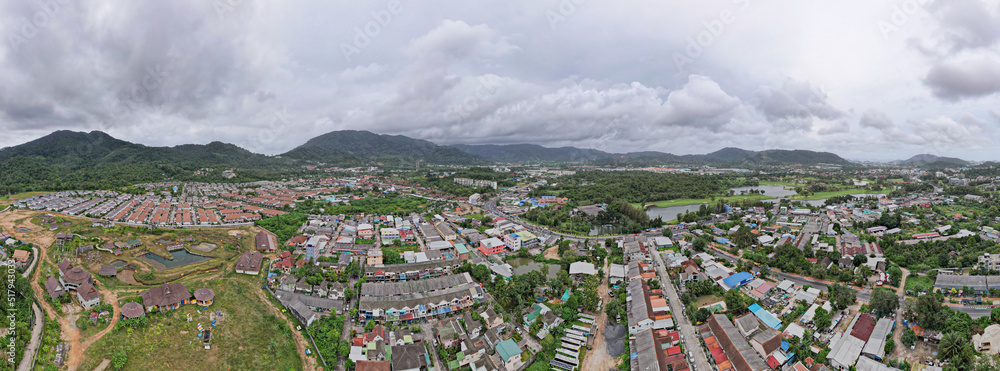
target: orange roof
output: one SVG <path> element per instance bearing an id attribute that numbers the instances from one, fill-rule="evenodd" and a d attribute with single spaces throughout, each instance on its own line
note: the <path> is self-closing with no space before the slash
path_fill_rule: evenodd
<path id="1" fill-rule="evenodd" d="M 728 370 L 732 368 L 732 364 L 730 360 L 726 360 L 718 364 L 718 369 L 722 371 L 724 371 Z"/>

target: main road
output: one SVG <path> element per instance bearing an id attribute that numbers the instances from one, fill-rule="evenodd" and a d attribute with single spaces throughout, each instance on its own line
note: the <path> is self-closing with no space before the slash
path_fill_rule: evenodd
<path id="1" fill-rule="evenodd" d="M 685 348 L 688 349 L 693 359 L 691 359 L 699 370 L 713 370 L 708 362 L 699 340 L 689 319 L 684 313 L 679 296 L 664 268 L 664 264 L 659 253 L 653 253 L 655 259 L 654 264 L 660 277 L 661 286 L 665 289 L 669 298 L 669 305 L 673 314 L 673 318 L 684 340 Z"/>

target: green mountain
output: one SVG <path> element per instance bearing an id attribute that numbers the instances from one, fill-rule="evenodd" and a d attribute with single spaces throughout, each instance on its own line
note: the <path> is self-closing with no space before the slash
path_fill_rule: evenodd
<path id="1" fill-rule="evenodd" d="M 845 165 L 850 163 L 848 161 L 835 154 L 827 152 L 820 152 L 804 150 L 775 150 L 751 151 L 729 147 L 703 156 L 708 162 L 716 162 L 728 164 L 741 164 L 758 165 L 781 164 L 828 164 Z"/>
<path id="2" fill-rule="evenodd" d="M 13 193 L 30 190 L 96 189 L 130 185 L 134 183 L 170 180 L 180 180 L 223 181 L 221 170 L 237 168 L 239 181 L 249 181 L 271 177 L 294 169 L 293 161 L 256 154 L 231 144 L 215 142 L 204 145 L 191 144 L 172 147 L 151 147 L 120 140 L 100 131 L 89 132 L 57 131 L 44 137 L 17 146 L 0 149 L 0 193 Z M 214 174 L 195 178 L 193 172 L 202 168 L 215 168 Z"/>
<path id="3" fill-rule="evenodd" d="M 603 151 L 592 149 L 583 149 L 572 147 L 549 148 L 533 144 L 487 145 L 466 145 L 461 144 L 451 146 L 468 153 L 494 162 L 515 163 L 569 163 L 588 162 L 607 157 L 612 155 Z"/>
<path id="4" fill-rule="evenodd" d="M 930 154 L 918 154 L 906 160 L 898 161 L 897 164 L 905 166 L 928 167 L 933 168 L 956 167 L 968 166 L 970 162 L 958 158 L 946 157 L 942 157 Z"/>
<path id="5" fill-rule="evenodd" d="M 361 161 L 367 163 L 381 163 L 389 165 L 412 165 L 418 162 L 429 164 L 472 165 L 490 163 L 486 160 L 453 147 L 438 145 L 425 140 L 415 139 L 400 135 L 384 135 L 363 131 L 346 130 L 330 132 L 314 138 L 282 155 L 282 157 L 316 162 L 339 163 L 346 161 Z"/>

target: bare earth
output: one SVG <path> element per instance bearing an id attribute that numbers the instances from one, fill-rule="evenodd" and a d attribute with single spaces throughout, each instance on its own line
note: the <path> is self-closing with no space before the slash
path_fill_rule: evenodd
<path id="1" fill-rule="evenodd" d="M 543 252 L 544 257 L 547 259 L 559 259 L 558 252 L 558 246 L 553 246 Z"/>

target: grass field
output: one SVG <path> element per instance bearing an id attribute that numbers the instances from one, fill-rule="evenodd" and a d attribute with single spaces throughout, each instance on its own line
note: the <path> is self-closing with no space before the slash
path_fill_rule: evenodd
<path id="1" fill-rule="evenodd" d="M 92 369 L 104 358 L 112 359 L 116 352 L 123 350 L 128 354 L 124 369 L 204 369 L 235 370 L 258 369 L 281 370 L 302 369 L 303 363 L 292 339 L 292 330 L 281 319 L 269 314 L 265 303 L 259 301 L 253 290 L 260 290 L 259 278 L 236 274 L 209 281 L 192 281 L 185 284 L 191 291 L 204 285 L 215 291 L 216 297 L 209 311 L 194 305 L 187 305 L 165 314 L 149 314 L 149 321 L 143 328 L 132 330 L 123 327 L 113 330 L 87 350 L 81 369 Z M 199 323 L 204 327 L 210 327 L 209 312 L 224 312 L 212 334 L 212 349 L 205 350 L 197 336 Z M 187 315 L 191 315 L 192 321 L 186 322 Z"/>
<path id="2" fill-rule="evenodd" d="M 886 189 L 875 191 L 867 189 L 848 189 L 829 192 L 820 192 L 812 194 L 808 196 L 794 195 L 789 198 L 799 200 L 817 200 L 840 196 L 857 194 L 878 193 L 887 193 L 892 190 Z"/>
<path id="3" fill-rule="evenodd" d="M 797 184 L 793 183 L 790 181 L 759 181 L 760 186 L 761 185 L 780 186 L 797 186 Z"/>
<path id="4" fill-rule="evenodd" d="M 0 196 L 0 200 L 5 201 L 15 201 L 35 196 L 40 195 L 51 193 L 51 192 L 44 191 L 42 192 L 26 192 L 10 195 Z"/>
<path id="5" fill-rule="evenodd" d="M 910 275 L 905 278 L 904 287 L 905 291 L 912 291 L 916 294 L 917 290 L 929 291 L 933 288 L 934 280 L 927 276 L 920 276 Z"/>
<path id="6" fill-rule="evenodd" d="M 732 201 L 753 200 L 771 199 L 775 197 L 763 195 L 734 195 L 736 196 L 719 197 L 714 199 L 714 200 L 706 198 L 702 199 L 678 199 L 657 201 L 645 204 L 650 204 L 656 207 L 663 207 L 682 206 L 696 204 L 717 202 L 720 200 Z M 643 207 L 644 204 L 631 204 L 634 206 L 639 207 Z"/>

